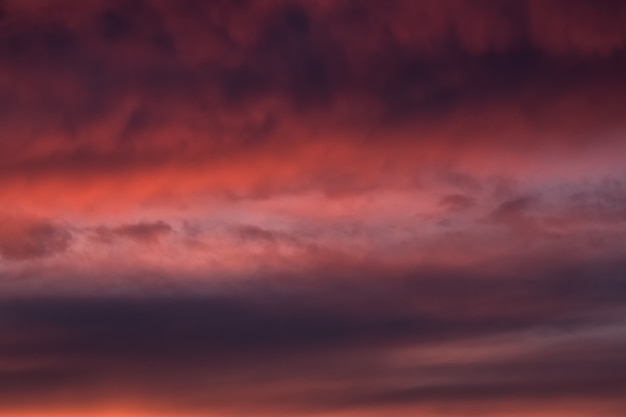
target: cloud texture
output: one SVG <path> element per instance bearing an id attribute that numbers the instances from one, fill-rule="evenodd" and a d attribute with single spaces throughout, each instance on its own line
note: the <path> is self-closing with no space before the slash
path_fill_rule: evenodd
<path id="1" fill-rule="evenodd" d="M 0 416 L 132 415 L 411 416 L 611 417 L 624 415 L 626 260 L 626 3 L 618 0 L 64 0 L 2 0 L 0 8 Z"/>

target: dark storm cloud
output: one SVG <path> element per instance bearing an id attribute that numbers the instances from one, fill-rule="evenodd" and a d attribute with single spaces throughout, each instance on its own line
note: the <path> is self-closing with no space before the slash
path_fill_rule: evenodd
<path id="1" fill-rule="evenodd" d="M 78 403 L 115 397 L 115 386 L 123 384 L 126 394 L 160 409 L 174 407 L 204 411 L 226 406 L 264 412 L 277 407 L 290 411 L 388 405 L 446 403 L 458 405 L 488 401 L 564 400 L 574 395 L 582 399 L 617 402 L 626 383 L 622 340 L 614 336 L 624 328 L 622 307 L 626 296 L 622 260 L 568 266 L 534 265 L 521 268 L 511 276 L 488 277 L 464 272 L 419 270 L 401 273 L 372 268 L 352 272 L 354 276 L 321 280 L 316 272 L 306 276 L 261 279 L 237 285 L 225 284 L 219 295 L 154 298 L 49 298 L 4 300 L 0 305 L 0 324 L 6 337 L 0 344 L 0 359 L 12 367 L 0 368 L 0 405 L 6 409 L 27 405 L 35 399 L 40 403 L 62 403 L 68 394 Z M 440 362 L 425 359 L 413 365 L 394 366 L 388 358 L 400 349 L 461 349 L 459 355 Z M 463 357 L 464 348 L 478 341 L 492 349 L 495 356 Z M 501 356 L 503 340 L 516 348 L 512 355 Z M 406 385 L 406 375 L 412 375 L 417 385 Z M 324 388 L 324 383 L 342 390 Z"/>

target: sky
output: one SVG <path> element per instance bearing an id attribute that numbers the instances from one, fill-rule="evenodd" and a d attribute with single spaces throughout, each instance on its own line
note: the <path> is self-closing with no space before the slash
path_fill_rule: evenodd
<path id="1" fill-rule="evenodd" d="M 626 415 L 626 47 L 626 1 L 613 0 L 0 0 L 0 417 L 384 417 L 618 417 Z"/>

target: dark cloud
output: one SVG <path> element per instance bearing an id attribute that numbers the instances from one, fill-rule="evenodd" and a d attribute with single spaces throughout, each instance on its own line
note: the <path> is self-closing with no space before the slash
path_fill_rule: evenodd
<path id="1" fill-rule="evenodd" d="M 10 216 L 0 218 L 0 256 L 7 260 L 16 261 L 23 261 L 51 256 L 65 252 L 69 247 L 72 240 L 72 234 L 64 227 L 42 219 L 38 219 L 17 217 Z"/>
<path id="2" fill-rule="evenodd" d="M 307 246 L 307 243 L 302 231 L 295 231 L 291 230 L 289 231 L 273 230 L 248 224 L 234 226 L 228 230 L 233 234 L 233 236 L 241 240 L 242 243 L 255 243 L 267 245 L 290 245 L 303 248 L 307 247 L 313 251 L 313 246 Z M 310 235 L 306 237 L 311 237 Z"/>
<path id="3" fill-rule="evenodd" d="M 264 229 L 257 226 L 251 225 L 242 225 L 235 228 L 234 229 L 235 234 L 241 238 L 245 240 L 256 241 L 275 242 L 280 237 L 280 233 Z"/>
<path id="4" fill-rule="evenodd" d="M 402 274 L 368 268 L 350 278 L 292 276 L 224 286 L 212 295 L 182 295 L 163 298 L 35 298 L 3 301 L 0 305 L 0 324 L 6 337 L 0 344 L 0 359 L 13 367 L 0 370 L 0 407 L 23 407 L 36 400 L 38 404 L 63 404 L 69 391 L 76 404 L 115 399 L 117 383 L 124 386 L 124 395 L 160 409 L 179 407 L 200 412 L 228 407 L 264 413 L 407 405 L 508 403 L 513 406 L 521 401 L 569 401 L 574 395 L 581 400 L 619 404 L 621 389 L 626 386 L 622 341 L 614 336 L 624 327 L 622 306 L 626 295 L 622 261 L 573 264 L 570 268 L 529 265 L 508 276 L 491 277 L 450 271 L 420 270 Z M 390 360 L 401 352 L 417 351 L 404 363 Z M 436 360 L 430 355 L 452 349 L 459 352 Z M 470 356 L 476 345 L 488 353 Z"/>
<path id="5" fill-rule="evenodd" d="M 101 19 L 102 31 L 103 36 L 109 41 L 114 42 L 124 40 L 122 39 L 132 37 L 135 29 L 131 20 L 122 13 L 111 10 L 102 11 Z"/>
<path id="6" fill-rule="evenodd" d="M 612 223 L 617 224 L 626 220 L 626 184 L 619 179 L 608 179 L 592 185 L 588 185 L 567 195 L 568 199 L 569 215 L 575 218 L 592 220 Z"/>
<path id="7" fill-rule="evenodd" d="M 523 217 L 527 215 L 529 210 L 535 202 L 535 198 L 528 196 L 520 196 L 504 201 L 491 213 L 490 218 L 495 221 L 504 223 L 516 221 L 523 219 Z"/>
<path id="8" fill-rule="evenodd" d="M 443 207 L 451 211 L 462 211 L 466 210 L 470 208 L 476 204 L 475 200 L 471 197 L 465 195 L 459 194 L 450 194 L 442 197 L 439 204 Z"/>
<path id="9" fill-rule="evenodd" d="M 167 235 L 173 231 L 172 227 L 168 224 L 162 221 L 156 222 L 145 222 L 133 224 L 129 224 L 111 228 L 105 227 L 100 227 L 95 229 L 95 235 L 100 241 L 110 242 L 115 238 L 129 239 L 141 243 L 153 243 L 157 242 L 163 237 Z"/>
<path id="10" fill-rule="evenodd" d="M 59 0 L 37 7 L 7 2 L 0 38 L 3 79 L 0 119 L 6 133 L 0 144 L 4 155 L 13 155 L 2 163 L 4 175 L 40 175 L 49 172 L 94 172 L 139 169 L 172 163 L 205 165 L 207 161 L 244 155 L 254 148 L 276 153 L 277 143 L 299 146 L 295 133 L 276 131 L 276 126 L 300 126 L 319 141 L 325 139 L 315 131 L 332 131 L 339 126 L 362 138 L 388 137 L 387 132 L 410 126 L 418 143 L 451 136 L 432 132 L 454 130 L 453 140 L 523 149 L 531 141 L 536 147 L 547 140 L 571 145 L 587 133 L 622 125 L 626 12 L 621 2 L 578 0 L 566 4 L 561 1 L 509 0 L 498 2 L 446 1 L 340 1 L 325 5 L 315 1 L 229 2 L 92 2 L 81 4 Z M 274 127 L 251 136 L 246 126 L 262 125 L 263 113 Z M 34 152 L 52 136 L 60 138 L 48 153 Z"/>

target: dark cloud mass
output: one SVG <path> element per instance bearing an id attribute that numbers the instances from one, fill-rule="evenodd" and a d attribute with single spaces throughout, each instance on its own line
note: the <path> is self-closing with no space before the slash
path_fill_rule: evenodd
<path id="1" fill-rule="evenodd" d="M 621 393 L 626 387 L 623 338 L 614 336 L 624 331 L 623 306 L 626 287 L 623 277 L 623 261 L 551 270 L 529 266 L 519 273 L 526 277 L 501 282 L 505 277 L 470 276 L 461 272 L 420 270 L 381 279 L 378 271 L 354 271 L 354 277 L 294 282 L 291 276 L 250 286 L 245 285 L 210 296 L 189 296 L 161 298 L 38 298 L 3 301 L 0 310 L 0 325 L 7 336 L 0 345 L 1 363 L 14 364 L 0 372 L 0 406 L 6 409 L 27 408 L 33 395 L 45 404 L 64 403 L 68 394 L 80 402 L 94 396 L 103 403 L 120 394 L 106 388 L 122 384 L 129 393 L 154 408 L 202 412 L 225 409 L 272 414 L 407 405 L 415 407 L 444 402 L 469 410 L 473 404 L 489 401 L 511 410 L 526 401 L 567 406 L 574 396 L 582 401 L 599 400 L 624 406 Z M 300 390 L 298 384 L 304 383 L 312 388 Z"/>
<path id="2" fill-rule="evenodd" d="M 266 156 L 280 143 L 301 147 L 293 124 L 315 124 L 320 117 L 328 120 L 322 130 L 348 129 L 360 137 L 390 136 L 367 133 L 417 123 L 422 136 L 448 136 L 446 125 L 456 126 L 453 141 L 504 141 L 503 146 L 516 148 L 529 141 L 544 141 L 546 132 L 557 142 L 562 132 L 593 131 L 622 125 L 626 32 L 626 9 L 621 1 L 550 0 L 456 1 L 282 1 L 260 2 L 97 1 L 84 3 L 58 0 L 38 6 L 15 1 L 5 1 L 0 39 L 3 81 L 0 116 L 5 130 L 2 141 L 2 175 L 37 175 L 151 168 L 171 163 L 199 164 L 226 158 L 231 160 L 255 153 L 256 157 Z M 486 134 L 501 126 L 505 130 L 501 138 Z"/>
<path id="3" fill-rule="evenodd" d="M 146 222 L 133 224 L 127 224 L 111 228 L 102 226 L 95 229 L 95 236 L 98 240 L 106 242 L 112 242 L 116 238 L 129 239 L 141 243 L 151 243 L 158 242 L 160 238 L 172 232 L 172 227 L 163 221 L 150 223 Z"/>

